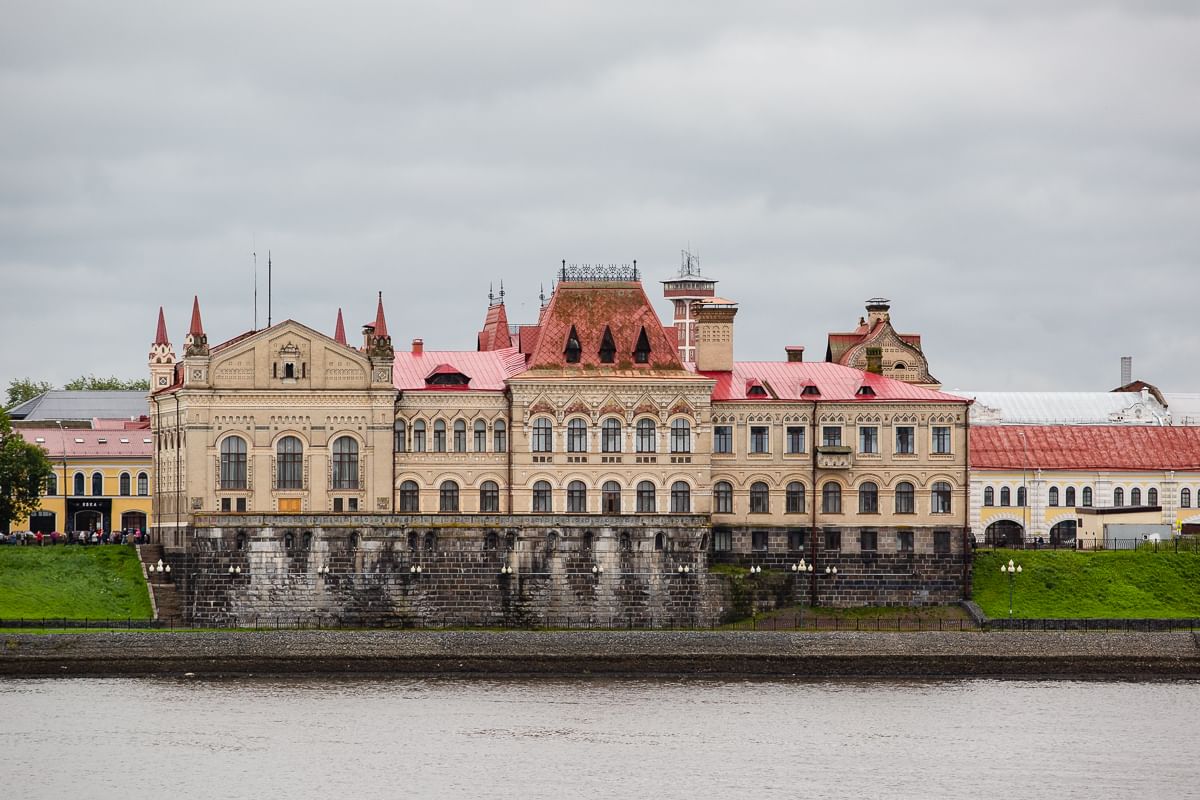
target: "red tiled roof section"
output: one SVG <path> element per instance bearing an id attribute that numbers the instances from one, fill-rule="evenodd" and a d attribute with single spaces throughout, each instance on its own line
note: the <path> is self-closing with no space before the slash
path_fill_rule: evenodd
<path id="1" fill-rule="evenodd" d="M 747 387 L 758 381 L 768 386 L 772 395 L 780 401 L 815 400 L 852 400 L 860 402 L 893 401 L 968 403 L 967 399 L 829 362 L 736 362 L 731 372 L 709 372 L 699 373 L 718 381 L 711 394 L 714 401 L 752 400 L 761 402 L 772 398 L 747 398 Z M 813 384 L 820 392 L 819 396 L 802 395 L 803 386 Z M 875 392 L 874 397 L 858 395 L 858 389 L 864 385 L 870 386 Z"/>
<path id="2" fill-rule="evenodd" d="M 970 433 L 970 467 L 978 469 L 998 469 L 1163 470 L 1200 470 L 1200 427 L 1163 427 L 1120 425 L 1085 426 L 1064 425 L 972 426 Z"/>
<path id="3" fill-rule="evenodd" d="M 585 367 L 629 370 L 683 370 L 674 341 L 670 341 L 640 282 L 579 282 L 563 281 L 558 284 L 542 317 L 535 345 L 530 348 L 529 368 L 576 369 Z M 602 365 L 599 352 L 606 325 L 610 329 L 616 348 L 615 363 Z M 567 363 L 565 353 L 568 336 L 572 326 L 576 330 L 581 347 L 579 363 Z M 634 362 L 634 352 L 643 328 L 650 346 L 649 362 L 642 364 Z"/>
<path id="4" fill-rule="evenodd" d="M 490 351 L 512 347 L 512 343 L 504 303 L 489 306 L 483 329 L 478 336 L 478 351 Z"/>
<path id="5" fill-rule="evenodd" d="M 514 347 L 500 350 L 482 352 L 472 351 L 426 351 L 419 353 L 404 351 L 396 352 L 393 370 L 393 380 L 395 387 L 401 391 L 442 391 L 452 387 L 426 385 L 426 378 L 432 374 L 460 373 L 470 377 L 469 390 L 502 392 L 506 387 L 505 380 L 524 369 L 524 357 Z"/>
<path id="6" fill-rule="evenodd" d="M 15 429 L 27 443 L 36 444 L 46 450 L 50 459 L 94 457 L 107 457 L 150 458 L 153 452 L 152 438 L 148 430 L 106 430 L 70 429 L 60 430 L 57 426 L 52 428 L 25 428 Z"/>
<path id="7" fill-rule="evenodd" d="M 154 344 L 169 344 L 163 308 L 164 307 L 160 306 L 157 325 L 156 335 Z"/>

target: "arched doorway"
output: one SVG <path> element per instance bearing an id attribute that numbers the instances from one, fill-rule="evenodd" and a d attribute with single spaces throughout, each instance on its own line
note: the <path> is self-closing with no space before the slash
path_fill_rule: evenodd
<path id="1" fill-rule="evenodd" d="M 987 526 L 985 533 L 985 544 L 1001 547 L 1018 547 L 1024 545 L 1024 529 L 1022 525 L 1014 521 L 1008 520 L 999 520 Z"/>
<path id="2" fill-rule="evenodd" d="M 121 530 L 131 533 L 138 532 L 144 532 L 147 530 L 146 525 L 147 518 L 145 512 L 135 511 L 126 511 L 121 516 Z"/>
<path id="3" fill-rule="evenodd" d="M 1050 530 L 1050 536 L 1049 540 L 1052 546 L 1074 546 L 1076 535 L 1077 521 L 1073 520 L 1066 520 L 1056 523 Z"/>
<path id="4" fill-rule="evenodd" d="M 94 531 L 98 528 L 102 528 L 103 522 L 103 516 L 99 511 L 85 510 L 75 512 L 72 524 L 72 530 L 79 531 Z"/>

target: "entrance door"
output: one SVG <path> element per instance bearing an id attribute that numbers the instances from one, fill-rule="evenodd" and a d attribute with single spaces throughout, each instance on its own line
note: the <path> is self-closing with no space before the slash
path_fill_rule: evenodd
<path id="1" fill-rule="evenodd" d="M 32 512 L 29 519 L 30 529 L 33 533 L 50 533 L 56 531 L 56 515 L 53 511 L 40 510 Z"/>
<path id="2" fill-rule="evenodd" d="M 146 529 L 146 513 L 135 511 L 130 511 L 122 513 L 121 520 L 121 529 L 131 533 L 139 531 L 143 533 Z"/>
<path id="3" fill-rule="evenodd" d="M 101 512 L 86 510 L 75 512 L 72 529 L 78 531 L 94 531 L 103 524 L 103 517 Z"/>

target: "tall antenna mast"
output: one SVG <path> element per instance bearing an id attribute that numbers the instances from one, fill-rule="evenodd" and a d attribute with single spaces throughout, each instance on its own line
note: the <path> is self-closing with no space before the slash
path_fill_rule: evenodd
<path id="1" fill-rule="evenodd" d="M 267 294 L 268 304 L 268 328 L 270 328 L 272 323 L 271 307 L 272 293 L 272 269 L 271 252 L 269 249 L 268 254 L 268 290 Z"/>
<path id="2" fill-rule="evenodd" d="M 253 264 L 253 288 L 254 324 L 253 329 L 257 331 L 258 327 L 257 284 L 257 263 L 256 248 L 252 250 Z"/>

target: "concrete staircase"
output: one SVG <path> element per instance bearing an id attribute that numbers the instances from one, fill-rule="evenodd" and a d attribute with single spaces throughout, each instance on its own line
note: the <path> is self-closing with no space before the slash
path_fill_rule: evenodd
<path id="1" fill-rule="evenodd" d="M 156 620 L 180 622 L 182 617 L 182 605 L 172 576 L 166 572 L 158 573 L 157 568 L 159 560 L 163 558 L 164 552 L 161 544 L 144 544 L 137 547 L 139 556 L 151 595 L 152 603 Z"/>

